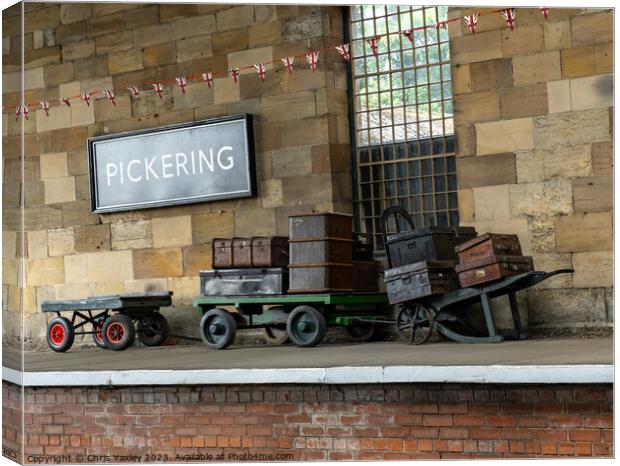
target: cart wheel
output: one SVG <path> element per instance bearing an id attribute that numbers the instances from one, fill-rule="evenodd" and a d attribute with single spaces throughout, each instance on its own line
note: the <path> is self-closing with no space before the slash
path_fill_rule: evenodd
<path id="1" fill-rule="evenodd" d="M 268 344 L 273 345 L 281 345 L 285 343 L 289 340 L 289 336 L 286 329 L 282 329 L 272 325 L 267 327 L 263 328 L 263 336 Z"/>
<path id="2" fill-rule="evenodd" d="M 123 314 L 117 314 L 105 320 L 102 330 L 103 336 L 103 340 L 109 349 L 117 351 L 126 349 L 132 344 L 135 338 L 135 328 L 130 317 Z"/>
<path id="3" fill-rule="evenodd" d="M 137 333 L 139 341 L 148 346 L 160 346 L 166 339 L 169 333 L 169 326 L 165 317 L 158 312 L 154 312 L 149 315 L 142 317 L 137 324 Z"/>
<path id="4" fill-rule="evenodd" d="M 235 338 L 237 326 L 234 318 L 228 311 L 218 308 L 214 308 L 205 313 L 202 318 L 200 325 L 200 335 L 203 342 L 208 346 L 214 349 L 224 349 L 233 343 Z"/>
<path id="5" fill-rule="evenodd" d="M 354 342 L 364 342 L 368 341 L 372 337 L 376 327 L 372 324 L 365 325 L 361 324 L 356 325 L 349 325 L 344 327 L 344 331 L 350 340 Z"/>
<path id="6" fill-rule="evenodd" d="M 413 303 L 402 308 L 398 314 L 396 324 L 396 329 L 401 340 L 405 343 L 419 345 L 424 343 L 429 339 L 433 332 L 434 322 L 433 316 L 430 310 L 419 304 Z"/>
<path id="7" fill-rule="evenodd" d="M 93 324 L 93 334 L 92 334 L 94 342 L 99 348 L 107 349 L 107 347 L 104 340 L 102 331 L 106 318 L 102 316 L 95 319 L 96 324 Z"/>
<path id="8" fill-rule="evenodd" d="M 64 317 L 54 317 L 48 325 L 47 334 L 47 339 L 48 345 L 53 351 L 60 352 L 66 352 L 72 345 L 75 337 L 74 330 L 70 321 Z"/>
<path id="9" fill-rule="evenodd" d="M 324 315 L 313 307 L 305 305 L 302 305 L 295 308 L 290 314 L 287 321 L 287 332 L 291 341 L 298 346 L 303 347 L 311 347 L 316 345 L 321 342 L 325 334 L 327 327 L 326 321 Z"/>

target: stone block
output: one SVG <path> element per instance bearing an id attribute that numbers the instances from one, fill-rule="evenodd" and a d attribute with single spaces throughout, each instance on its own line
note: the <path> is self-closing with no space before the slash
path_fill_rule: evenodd
<path id="1" fill-rule="evenodd" d="M 555 222 L 555 230 L 557 249 L 558 252 L 575 252 L 604 251 L 612 249 L 612 219 L 611 212 L 596 212 L 594 213 L 578 213 L 568 216 L 559 217 Z"/>
<path id="2" fill-rule="evenodd" d="M 111 247 L 110 230 L 110 224 L 97 224 L 99 225 L 78 226 L 74 227 L 75 247 L 75 251 L 79 253 L 103 251 L 109 251 Z"/>
<path id="3" fill-rule="evenodd" d="M 334 193 L 332 190 L 337 188 L 332 185 L 332 180 L 330 174 L 318 175 L 291 177 L 282 179 L 283 198 L 285 206 L 296 206 L 310 204 L 328 203 L 333 202 Z"/>
<path id="4" fill-rule="evenodd" d="M 59 26 L 55 31 L 57 39 L 59 44 L 64 44 L 72 42 L 76 42 L 81 41 L 86 39 L 86 21 L 81 21 L 79 22 L 75 22 L 68 24 Z M 42 39 L 42 33 L 41 35 L 41 41 Z"/>
<path id="5" fill-rule="evenodd" d="M 280 207 L 283 203 L 282 186 L 282 180 L 278 179 L 273 179 L 271 180 L 264 180 L 260 182 L 259 187 L 260 197 L 264 208 Z"/>
<path id="6" fill-rule="evenodd" d="M 93 16 L 103 16 L 115 13 L 121 11 L 130 10 L 138 7 L 141 4 L 130 3 L 104 2 L 100 3 L 92 3 L 92 12 Z"/>
<path id="7" fill-rule="evenodd" d="M 601 176 L 586 178 L 577 178 L 573 179 L 573 186 L 574 208 L 575 212 L 608 212 L 613 210 L 613 182 L 611 174 L 605 176 Z"/>
<path id="8" fill-rule="evenodd" d="M 600 13 L 580 15 L 571 19 L 571 24 L 572 42 L 574 46 L 579 46 L 590 45 L 613 41 L 613 12 L 611 10 Z"/>
<path id="9" fill-rule="evenodd" d="M 214 103 L 217 105 L 231 102 L 235 102 L 240 100 L 240 88 L 239 84 L 234 82 L 230 77 L 223 78 L 214 78 Z"/>
<path id="10" fill-rule="evenodd" d="M 91 125 L 95 123 L 95 116 L 93 100 L 92 99 L 90 105 L 86 105 L 85 103 L 81 102 L 74 101 L 74 102 L 70 109 L 71 119 L 71 126 L 82 126 Z"/>
<path id="11" fill-rule="evenodd" d="M 267 63 L 273 61 L 274 54 L 273 53 L 273 46 L 267 46 L 230 53 L 228 55 L 228 69 L 236 67 L 240 68 L 252 63 Z M 249 69 L 241 69 L 239 74 L 257 74 L 255 68 Z M 274 66 L 267 64 L 266 69 L 271 70 Z"/>
<path id="12" fill-rule="evenodd" d="M 472 189 L 459 189 L 457 192 L 457 197 L 459 213 L 459 218 L 461 222 L 474 222 L 475 218 L 475 212 L 474 195 Z"/>
<path id="13" fill-rule="evenodd" d="M 261 99 L 262 109 L 261 116 L 270 121 L 282 121 L 315 116 L 316 112 L 315 99 L 315 94 L 311 91 L 304 91 L 302 92 L 264 97 Z"/>
<path id="14" fill-rule="evenodd" d="M 311 146 L 302 146 L 297 148 L 277 150 L 271 153 L 273 176 L 275 178 L 284 178 L 289 177 L 310 175 L 312 172 L 312 167 Z"/>
<path id="15" fill-rule="evenodd" d="M 570 48 L 571 44 L 570 22 L 568 19 L 563 21 L 546 22 L 543 26 L 545 50 L 554 50 Z"/>
<path id="16" fill-rule="evenodd" d="M 283 37 L 285 41 L 297 41 L 318 38 L 324 35 L 324 21 L 323 12 L 318 11 L 303 15 L 302 15 L 289 18 L 283 22 Z"/>
<path id="17" fill-rule="evenodd" d="M 125 30 L 132 30 L 146 26 L 154 25 L 159 23 L 159 18 L 158 5 L 150 5 L 145 7 L 132 9 L 124 12 L 124 22 Z"/>
<path id="18" fill-rule="evenodd" d="M 202 16 L 192 17 L 175 21 L 172 25 L 172 36 L 174 40 L 182 39 L 199 35 L 210 34 L 216 32 L 216 23 L 214 15 L 206 15 Z"/>
<path id="19" fill-rule="evenodd" d="M 494 154 L 532 149 L 534 146 L 534 120 L 531 118 L 516 119 L 476 124 L 476 138 L 477 154 L 481 155 Z"/>
<path id="20" fill-rule="evenodd" d="M 571 79 L 570 82 L 571 104 L 573 110 L 580 110 L 607 107 L 613 107 L 613 74 L 607 74 L 588 77 Z"/>
<path id="21" fill-rule="evenodd" d="M 235 233 L 234 212 L 218 211 L 220 212 L 205 213 L 192 216 L 192 237 L 195 244 L 211 243 L 214 238 L 224 238 L 233 236 Z"/>
<path id="22" fill-rule="evenodd" d="M 173 277 L 183 276 L 183 260 L 182 253 L 180 248 L 163 248 L 161 249 L 145 249 L 133 251 L 133 267 L 135 278 Z"/>
<path id="23" fill-rule="evenodd" d="M 276 72 L 269 70 L 265 81 L 261 80 L 256 72 L 249 74 L 242 73 L 239 79 L 240 97 L 241 101 L 233 106 L 239 108 L 246 107 L 257 114 L 261 114 L 261 109 L 260 98 L 281 94 L 282 90 L 281 83 L 275 74 Z"/>
<path id="24" fill-rule="evenodd" d="M 40 157 L 40 178 L 43 180 L 51 178 L 64 177 L 68 176 L 68 168 L 67 155 L 66 151 L 61 153 L 49 154 L 45 154 Z"/>
<path id="25" fill-rule="evenodd" d="M 27 231 L 27 253 L 29 258 L 39 258 L 48 256 L 47 247 L 47 230 L 40 230 L 36 231 Z"/>
<path id="26" fill-rule="evenodd" d="M 219 31 L 223 31 L 240 28 L 241 27 L 248 26 L 254 23 L 254 7 L 250 5 L 243 6 L 237 6 L 216 12 L 217 30 Z"/>
<path id="27" fill-rule="evenodd" d="M 28 286 L 38 286 L 58 284 L 64 283 L 64 261 L 63 257 L 51 257 L 47 258 L 31 259 L 26 261 L 26 282 Z"/>
<path id="28" fill-rule="evenodd" d="M 121 32 L 123 28 L 123 15 L 119 11 L 118 13 L 102 16 L 92 16 L 87 22 L 87 31 L 88 37 L 94 37 L 108 34 Z"/>
<path id="29" fill-rule="evenodd" d="M 504 57 L 511 57 L 519 55 L 527 55 L 543 51 L 545 47 L 542 25 L 536 24 L 520 25 L 511 30 L 505 27 L 502 29 L 501 38 L 502 52 Z"/>
<path id="30" fill-rule="evenodd" d="M 224 55 L 233 52 L 246 49 L 249 43 L 248 32 L 247 28 L 242 28 L 224 32 L 219 32 L 212 35 L 212 39 L 213 55 L 217 56 Z"/>
<path id="31" fill-rule="evenodd" d="M 152 219 L 153 247 L 160 248 L 178 246 L 183 246 L 192 244 L 192 225 L 191 216 L 187 215 L 164 218 L 156 218 Z"/>
<path id="32" fill-rule="evenodd" d="M 554 177 L 583 177 L 590 176 L 592 169 L 591 153 L 589 144 L 582 144 L 564 148 L 560 148 L 550 151 L 540 151 L 544 157 L 544 178 L 547 179 Z"/>
<path id="33" fill-rule="evenodd" d="M 533 255 L 534 266 L 534 270 L 548 272 L 561 269 L 569 269 L 573 267 L 571 254 L 563 254 L 549 253 L 547 254 L 537 254 Z M 542 289 L 563 288 L 573 288 L 573 275 L 569 274 L 563 274 L 557 276 L 552 279 L 542 282 L 536 287 Z"/>
<path id="34" fill-rule="evenodd" d="M 111 252 L 87 253 L 87 274 L 89 282 L 101 282 L 124 281 L 134 279 L 134 273 L 132 265 L 132 251 L 113 251 Z M 133 263 L 136 262 L 134 257 Z"/>
<path id="35" fill-rule="evenodd" d="M 66 227 L 70 226 L 95 224 L 99 223 L 99 216 L 91 213 L 90 201 L 76 201 L 74 202 L 67 202 L 62 205 L 61 216 L 62 214 L 62 225 Z M 51 219 L 56 219 L 53 215 Z"/>
<path id="36" fill-rule="evenodd" d="M 476 136 L 475 127 L 472 123 L 468 125 L 459 125 L 455 127 L 456 149 L 455 155 L 458 157 L 470 156 L 476 154 Z"/>
<path id="37" fill-rule="evenodd" d="M 36 206 L 24 208 L 24 227 L 26 231 L 60 227 L 63 225 L 62 210 L 57 206 L 34 205 Z M 14 219 L 19 219 L 18 215 L 13 214 L 11 209 L 4 208 L 5 215 L 4 220 L 5 224 L 5 228 L 18 229 L 19 225 L 14 228 L 10 221 Z"/>
<path id="38" fill-rule="evenodd" d="M 502 58 L 501 34 L 499 30 L 469 35 L 464 35 L 460 37 L 456 37 L 451 40 L 451 60 L 453 64 L 461 64 L 472 63 Z"/>
<path id="39" fill-rule="evenodd" d="M 516 170 L 515 155 L 511 153 L 498 154 L 481 157 L 459 157 L 457 160 L 457 177 L 460 189 L 468 188 L 506 184 L 511 184 L 516 182 Z"/>
<path id="40" fill-rule="evenodd" d="M 189 276 L 177 278 L 170 278 L 168 281 L 168 287 L 174 293 L 175 305 L 191 305 L 193 301 L 200 289 L 200 278 L 197 276 Z"/>
<path id="41" fill-rule="evenodd" d="M 277 18 L 276 5 L 255 5 L 254 10 L 255 19 L 256 23 L 261 23 L 274 22 Z"/>
<path id="42" fill-rule="evenodd" d="M 462 94 L 470 92 L 472 89 L 472 81 L 470 71 L 470 64 L 461 64 L 452 66 L 451 71 L 451 76 L 453 92 L 454 95 Z"/>
<path id="43" fill-rule="evenodd" d="M 89 58 L 81 59 L 75 61 L 75 79 L 91 79 L 100 76 L 104 76 L 108 74 L 108 55 L 103 55 L 101 56 L 93 56 Z"/>
<path id="44" fill-rule="evenodd" d="M 153 246 L 152 226 L 151 221 L 145 220 L 138 220 L 134 221 L 125 221 L 115 222 L 110 224 L 111 234 L 111 246 L 112 250 L 122 250 L 129 249 L 148 248 Z"/>
<path id="45" fill-rule="evenodd" d="M 161 65 L 175 63 L 177 57 L 176 42 L 170 42 L 163 44 L 159 44 L 143 48 L 143 62 L 145 67 L 155 67 Z"/>
<path id="46" fill-rule="evenodd" d="M 513 219 L 507 220 L 492 220 L 480 221 L 476 220 L 473 225 L 478 233 L 479 234 L 483 234 L 489 232 L 503 234 L 517 234 L 524 255 L 531 255 L 531 247 L 527 219 L 523 218 Z"/>
<path id="47" fill-rule="evenodd" d="M 124 73 L 131 71 L 139 70 L 143 68 L 143 53 L 139 48 L 130 50 L 112 53 L 108 54 L 108 70 L 110 74 Z"/>
<path id="48" fill-rule="evenodd" d="M 575 271 L 573 278 L 574 288 L 588 288 L 613 287 L 613 251 L 606 251 L 583 252 L 573 254 L 572 261 L 573 267 Z"/>
<path id="49" fill-rule="evenodd" d="M 589 289 L 539 289 L 535 288 L 527 291 L 528 318 L 530 326 L 552 328 L 581 327 L 594 327 L 604 325 L 606 321 L 606 315 L 605 296 L 603 290 Z"/>
<path id="50" fill-rule="evenodd" d="M 205 35 L 197 36 L 185 39 L 179 40 L 176 42 L 177 56 L 177 62 L 183 62 L 203 57 L 208 57 L 213 56 L 212 43 L 212 37 L 210 33 Z"/>
<path id="51" fill-rule="evenodd" d="M 594 109 L 586 111 L 558 113 L 534 118 L 534 140 L 536 148 L 543 149 L 555 149 L 582 144 L 605 141 L 610 139 L 610 122 L 608 109 Z"/>
<path id="52" fill-rule="evenodd" d="M 171 24 L 167 23 L 165 24 L 155 25 L 138 28 L 133 30 L 133 39 L 135 47 L 145 47 L 156 44 L 164 43 L 173 40 L 172 29 Z"/>
<path id="53" fill-rule="evenodd" d="M 47 87 L 54 87 L 62 83 L 70 81 L 74 79 L 74 67 L 73 63 L 63 63 L 61 64 L 52 64 L 44 67 L 44 80 Z"/>
<path id="54" fill-rule="evenodd" d="M 286 121 L 281 123 L 281 142 L 283 147 L 296 147 L 306 145 L 315 145 L 328 143 L 328 121 L 326 118 L 318 117 L 316 118 L 308 118 L 300 120 Z"/>
<path id="55" fill-rule="evenodd" d="M 183 268 L 185 276 L 193 276 L 198 278 L 200 271 L 212 269 L 212 243 L 206 243 L 183 248 L 182 252 L 183 256 Z M 194 292 L 197 293 L 200 287 L 197 287 Z"/>
<path id="56" fill-rule="evenodd" d="M 60 9 L 59 11 L 61 24 L 65 24 L 70 23 L 87 19 L 91 16 L 92 12 L 91 3 L 66 3 L 60 5 Z"/>
<path id="57" fill-rule="evenodd" d="M 68 171 L 69 175 L 83 175 L 88 174 L 88 159 L 87 155 L 86 150 L 81 151 L 74 151 L 67 153 L 67 157 Z"/>
<path id="58" fill-rule="evenodd" d="M 51 204 L 75 201 L 75 178 L 70 176 L 66 177 L 53 178 L 44 180 L 45 204 Z"/>
<path id="59" fill-rule="evenodd" d="M 124 293 L 124 283 L 119 281 L 111 281 L 107 282 L 100 282 L 94 283 L 94 294 L 102 296 L 109 295 L 120 294 Z"/>
<path id="60" fill-rule="evenodd" d="M 498 93 L 490 91 L 484 92 L 476 92 L 458 95 L 453 96 L 454 106 L 454 118 L 460 124 L 500 120 L 500 99 Z"/>
<path id="61" fill-rule="evenodd" d="M 473 188 L 473 194 L 475 210 L 475 218 L 480 221 L 493 220 L 510 219 L 511 215 L 510 208 L 509 185 L 500 185 L 496 186 L 492 186 Z"/>
<path id="62" fill-rule="evenodd" d="M 178 123 L 183 123 L 194 120 L 194 108 L 187 108 L 180 110 L 159 114 L 157 120 L 159 125 L 162 126 Z"/>
<path id="63" fill-rule="evenodd" d="M 282 33 L 281 22 L 277 21 L 273 21 L 269 22 L 260 22 L 248 28 L 248 35 L 249 45 L 251 48 L 268 45 L 277 44 L 282 41 Z"/>
<path id="64" fill-rule="evenodd" d="M 169 21 L 180 18 L 188 16 L 196 16 L 198 13 L 198 4 L 161 4 L 159 10 L 159 14 L 161 22 Z"/>
<path id="65" fill-rule="evenodd" d="M 608 176 L 612 174 L 613 170 L 613 144 L 609 141 L 605 141 L 592 144 L 591 146 L 592 162 L 592 174 L 596 176 Z"/>
<path id="66" fill-rule="evenodd" d="M 64 228 L 60 229 L 53 229 L 48 231 L 48 243 L 47 247 L 49 256 L 62 256 L 68 254 L 72 254 L 74 251 L 74 235 L 73 228 Z"/>
<path id="67" fill-rule="evenodd" d="M 62 61 L 64 62 L 76 60 L 81 58 L 85 58 L 95 54 L 95 44 L 94 40 L 90 39 L 89 40 L 64 44 L 62 47 Z"/>
<path id="68" fill-rule="evenodd" d="M 158 292 L 164 292 L 169 290 L 168 284 L 168 280 L 165 278 L 156 278 L 152 279 L 143 279 L 131 280 L 124 282 L 123 287 L 123 291 L 126 293 L 135 293 Z M 176 292 L 174 298 L 176 303 Z"/>
<path id="69" fill-rule="evenodd" d="M 77 254 L 75 255 L 68 255 L 64 256 L 64 269 L 65 277 L 64 282 L 68 284 L 73 283 L 88 283 L 88 256 L 85 254 Z"/>
<path id="70" fill-rule="evenodd" d="M 572 185 L 570 180 L 565 178 L 553 178 L 553 179 L 541 182 L 517 184 L 510 186 L 510 210 L 512 218 L 519 217 L 552 215 L 567 215 L 572 213 Z"/>
<path id="71" fill-rule="evenodd" d="M 538 84 L 507 88 L 500 90 L 501 114 L 501 118 L 506 120 L 531 116 L 542 115 L 548 113 L 548 108 L 547 83 Z"/>
<path id="72" fill-rule="evenodd" d="M 124 31 L 101 36 L 96 38 L 95 41 L 96 55 L 102 55 L 117 52 L 130 50 L 133 46 L 133 36 L 131 31 Z"/>
<path id="73" fill-rule="evenodd" d="M 297 69 L 291 74 L 286 73 L 282 78 L 283 91 L 288 93 L 293 92 L 297 92 L 305 90 L 314 90 L 324 88 L 326 85 L 326 79 L 324 74 L 311 71 L 307 69 Z M 278 53 L 274 52 L 274 55 L 280 56 Z"/>
<path id="74" fill-rule="evenodd" d="M 183 94 L 178 86 L 172 88 L 174 104 L 173 109 L 182 109 L 187 108 L 192 109 L 198 105 L 213 104 L 214 96 L 213 90 L 209 89 L 204 83 L 192 83 L 187 86 L 185 90 L 185 94 Z"/>
<path id="75" fill-rule="evenodd" d="M 571 78 L 595 75 L 609 73 L 613 73 L 613 51 L 612 42 L 600 44 L 566 49 L 561 51 L 562 69 L 562 78 Z"/>
<path id="76" fill-rule="evenodd" d="M 17 259 L 9 258 L 2 258 L 3 284 L 4 285 L 18 285 L 21 281 L 19 277 L 20 276 L 19 267 L 19 262 Z M 15 309 L 19 309 L 18 307 Z"/>
<path id="77" fill-rule="evenodd" d="M 560 61 L 560 51 L 549 51 L 546 52 L 523 56 L 517 56 L 513 58 L 513 77 L 515 85 L 520 85 L 546 82 L 560 79 L 562 76 L 562 69 Z"/>
<path id="78" fill-rule="evenodd" d="M 558 81 L 551 81 L 546 83 L 547 87 L 547 97 L 548 113 L 555 113 L 566 112 L 571 110 L 570 80 L 560 80 Z"/>
<path id="79" fill-rule="evenodd" d="M 239 210 L 235 211 L 235 235 L 244 237 L 257 236 L 267 236 L 274 235 L 276 230 L 276 222 L 275 209 L 265 208 L 257 208 L 253 209 Z"/>
<path id="80" fill-rule="evenodd" d="M 103 122 L 113 120 L 131 119 L 131 98 L 127 95 L 120 95 L 115 98 L 116 105 L 114 105 L 108 100 L 99 99 L 93 102 L 95 119 L 98 122 Z"/>
<path id="81" fill-rule="evenodd" d="M 516 160 L 517 182 L 520 183 L 524 183 L 542 181 L 544 178 L 544 156 L 542 152 L 533 150 L 535 151 L 525 151 L 516 153 Z"/>

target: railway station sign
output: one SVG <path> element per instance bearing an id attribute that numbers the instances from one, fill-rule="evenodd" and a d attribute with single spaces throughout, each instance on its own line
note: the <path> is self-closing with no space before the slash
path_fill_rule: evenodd
<path id="1" fill-rule="evenodd" d="M 168 126 L 160 128 L 89 138 L 88 143 L 91 201 L 92 211 L 98 213 L 140 209 L 255 196 L 254 152 L 251 114 L 234 116 Z"/>

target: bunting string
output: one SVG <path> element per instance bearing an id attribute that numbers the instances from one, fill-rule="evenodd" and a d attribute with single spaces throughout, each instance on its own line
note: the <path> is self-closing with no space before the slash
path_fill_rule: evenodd
<path id="1" fill-rule="evenodd" d="M 255 70 L 260 80 L 265 81 L 267 69 L 269 65 L 281 64 L 290 75 L 294 72 L 294 63 L 296 58 L 304 58 L 313 72 L 318 69 L 320 54 L 332 50 L 336 51 L 345 62 L 350 62 L 351 58 L 350 46 L 355 43 L 367 43 L 375 57 L 379 54 L 379 45 L 387 37 L 401 34 L 414 45 L 414 32 L 432 28 L 438 30 L 447 28 L 448 24 L 459 21 L 464 21 L 470 33 L 475 35 L 479 17 L 492 14 L 499 14 L 505 21 L 508 28 L 513 31 L 516 24 L 516 8 L 504 8 L 475 13 L 405 30 L 378 35 L 369 39 L 357 39 L 347 43 L 305 52 L 293 56 L 278 58 L 270 61 L 232 68 L 226 71 L 206 71 L 197 76 L 179 76 L 166 80 L 141 82 L 141 85 L 150 88 L 162 99 L 165 85 L 177 85 L 184 95 L 189 81 L 202 81 L 210 88 L 214 88 L 215 78 L 229 76 L 235 83 L 239 83 L 239 75 L 242 70 Z M 75 96 L 66 96 L 59 99 L 45 99 L 35 102 L 24 103 L 11 106 L 3 106 L 3 111 L 14 109 L 16 120 L 21 117 L 29 119 L 30 108 L 40 108 L 46 116 L 50 117 L 50 109 L 53 104 L 65 104 L 71 108 L 71 100 L 79 99 L 89 106 L 92 96 L 103 95 L 116 107 L 116 95 L 114 89 L 106 89 L 102 90 L 92 89 Z M 131 84 L 125 89 L 133 99 L 141 97 L 141 90 L 138 84 Z M 549 7 L 538 7 L 545 21 L 549 19 Z"/>

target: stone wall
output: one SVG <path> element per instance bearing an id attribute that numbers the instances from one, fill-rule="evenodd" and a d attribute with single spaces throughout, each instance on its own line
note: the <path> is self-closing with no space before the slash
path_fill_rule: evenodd
<path id="1" fill-rule="evenodd" d="M 189 83 L 184 96 L 176 86 L 166 86 L 162 100 L 152 91 L 143 91 L 139 99 L 132 99 L 124 89 L 130 84 L 215 71 L 301 53 L 342 43 L 343 28 L 341 7 L 303 6 L 234 6 L 203 4 L 167 4 L 27 3 L 25 17 L 25 100 L 54 99 L 96 89 L 115 88 L 117 95 L 115 107 L 100 94 L 88 106 L 76 100 L 68 106 L 52 106 L 49 118 L 33 108 L 25 125 L 25 173 L 26 285 L 24 289 L 25 336 L 32 346 L 44 346 L 45 317 L 37 311 L 42 300 L 80 298 L 88 295 L 170 289 L 174 292 L 174 308 L 170 310 L 172 330 L 196 333 L 198 313 L 191 308 L 191 301 L 199 292 L 198 270 L 211 268 L 211 241 L 213 237 L 288 234 L 288 214 L 317 210 L 352 212 L 345 65 L 335 50 L 321 55 L 317 72 L 312 72 L 303 61 L 290 76 L 282 66 L 274 66 L 263 83 L 253 70 L 242 71 L 238 85 L 229 77 L 216 78 L 212 91 L 203 82 Z M 86 146 L 88 137 L 241 113 L 254 114 L 258 197 L 253 198 L 103 215 L 91 215 Z M 5 308 L 13 323 L 5 327 L 11 336 L 18 335 L 17 231 L 19 226 L 18 196 L 13 194 L 5 205 L 4 237 Z M 3 104 L 12 105 L 19 103 L 20 72 L 19 5 L 3 13 Z M 10 113 L 2 114 L 6 189 L 16 186 L 19 172 L 19 145 L 21 126 Z"/>
<path id="2" fill-rule="evenodd" d="M 532 255 L 537 271 L 573 267 L 576 273 L 552 279 L 527 292 L 529 326 L 539 329 L 610 326 L 612 321 L 612 209 L 613 11 L 597 9 L 551 9 L 546 22 L 538 9 L 518 8 L 516 28 L 511 32 L 500 15 L 482 15 L 474 36 L 459 22 L 450 24 L 455 121 L 458 148 L 457 170 L 461 224 L 474 225 L 478 232 L 518 233 L 525 254 Z M 468 14 L 476 10 L 451 9 L 450 17 Z"/>

